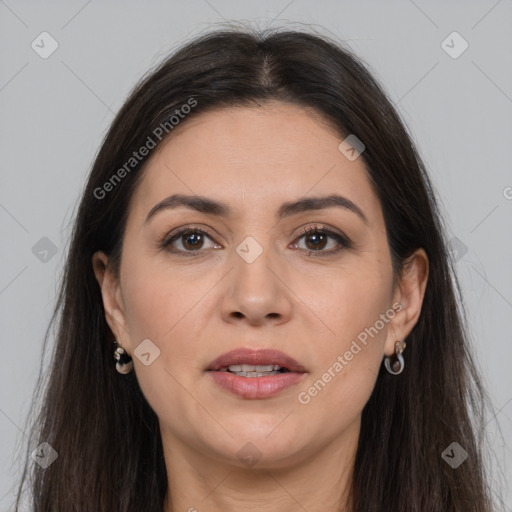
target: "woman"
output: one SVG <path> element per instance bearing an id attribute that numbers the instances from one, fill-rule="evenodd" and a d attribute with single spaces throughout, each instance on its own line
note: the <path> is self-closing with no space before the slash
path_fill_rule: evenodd
<path id="1" fill-rule="evenodd" d="M 349 51 L 323 37 L 295 31 L 253 34 L 249 31 L 225 30 L 202 36 L 179 49 L 136 87 L 112 124 L 94 164 L 79 207 L 56 313 L 60 313 L 58 336 L 48 385 L 34 429 L 30 472 L 34 511 L 174 511 L 280 510 L 393 512 L 410 511 L 491 511 L 491 503 L 477 436 L 483 431 L 482 406 L 485 395 L 468 348 L 464 317 L 455 295 L 458 290 L 433 189 L 411 139 L 388 98 L 366 68 Z"/>

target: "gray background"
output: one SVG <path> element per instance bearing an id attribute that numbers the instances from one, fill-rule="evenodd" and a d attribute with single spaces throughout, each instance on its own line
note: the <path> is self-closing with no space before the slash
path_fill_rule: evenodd
<path id="1" fill-rule="evenodd" d="M 414 0 L 380 2 L 279 0 L 254 2 L 227 0 L 194 0 L 187 2 L 68 1 L 45 3 L 30 1 L 0 0 L 0 136 L 1 152 L 0 223 L 1 251 L 0 278 L 1 343 L 0 374 L 0 511 L 9 511 L 22 457 L 15 449 L 25 441 L 24 424 L 40 364 L 42 339 L 50 317 L 70 232 L 69 222 L 92 161 L 111 120 L 135 82 L 178 43 L 224 20 L 245 20 L 257 27 L 284 25 L 297 28 L 302 24 L 316 24 L 318 30 L 346 41 L 369 66 L 387 90 L 413 134 L 438 192 L 450 237 L 456 237 L 457 269 L 463 284 L 477 359 L 494 403 L 487 427 L 505 480 L 512 481 L 512 346 L 510 334 L 512 311 L 512 173 L 511 169 L 512 115 L 512 0 L 451 2 Z M 458 58 L 451 58 L 440 44 L 455 30 L 470 44 Z M 58 42 L 58 49 L 45 60 L 30 45 L 45 30 Z M 59 249 L 44 262 L 31 249 L 45 236 Z M 508 509 L 512 510 L 512 492 L 503 490 Z M 491 465 L 498 486 L 498 464 Z M 461 42 L 448 40 L 456 52 Z"/>

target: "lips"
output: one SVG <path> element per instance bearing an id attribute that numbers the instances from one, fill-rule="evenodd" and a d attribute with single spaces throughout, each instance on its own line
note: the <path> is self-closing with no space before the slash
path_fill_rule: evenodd
<path id="1" fill-rule="evenodd" d="M 306 369 L 294 359 L 281 351 L 270 349 L 253 349 L 239 348 L 221 355 L 209 364 L 206 371 L 219 371 L 232 365 L 247 365 L 262 366 L 277 365 L 289 372 L 302 373 L 306 373 Z"/>
<path id="2" fill-rule="evenodd" d="M 222 389 L 233 395 L 246 399 L 267 399 L 272 398 L 293 387 L 298 385 L 306 379 L 307 372 L 305 368 L 293 358 L 277 350 L 240 348 L 224 354 L 212 361 L 206 370 L 206 374 Z"/>

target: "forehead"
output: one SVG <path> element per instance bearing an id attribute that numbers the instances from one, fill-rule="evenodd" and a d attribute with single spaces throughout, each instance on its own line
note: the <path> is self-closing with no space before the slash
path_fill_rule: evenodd
<path id="1" fill-rule="evenodd" d="M 229 204 L 235 213 L 243 215 L 251 211 L 264 213 L 274 204 L 276 210 L 284 202 L 307 196 L 340 194 L 350 199 L 362 209 L 370 220 L 379 216 L 380 206 L 372 188 L 362 159 L 350 160 L 337 149 L 343 138 L 326 120 L 312 110 L 295 105 L 276 102 L 254 107 L 234 107 L 208 111 L 185 121 L 155 152 L 149 160 L 132 202 L 138 216 L 145 216 L 157 202 L 172 194 L 180 193 L 206 196 Z"/>

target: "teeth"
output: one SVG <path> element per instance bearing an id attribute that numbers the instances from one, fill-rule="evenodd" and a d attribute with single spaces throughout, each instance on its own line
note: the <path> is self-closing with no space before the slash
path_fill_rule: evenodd
<path id="1" fill-rule="evenodd" d="M 238 376 L 247 377 L 262 377 L 275 375 L 279 375 L 283 372 L 279 371 L 282 367 L 278 365 L 256 365 L 242 364 L 240 365 L 231 365 L 224 367 L 220 368 L 218 371 L 224 372 L 228 371 Z"/>
<path id="2" fill-rule="evenodd" d="M 278 365 L 273 365 L 259 366 L 253 365 L 243 364 L 241 365 L 232 365 L 228 366 L 229 371 L 234 373 L 243 372 L 270 372 L 279 370 L 281 367 Z"/>
<path id="3" fill-rule="evenodd" d="M 282 373 L 278 371 L 258 372 L 254 372 L 256 371 L 247 372 L 241 371 L 239 372 L 231 372 L 238 376 L 245 377 L 263 377 L 275 375 L 279 375 Z"/>

